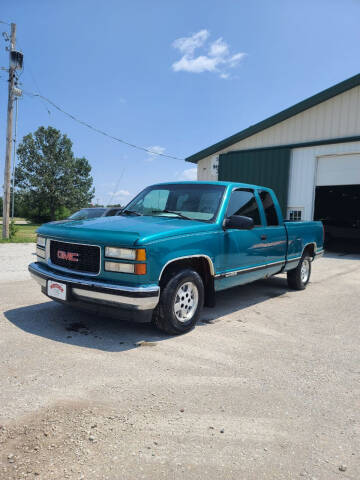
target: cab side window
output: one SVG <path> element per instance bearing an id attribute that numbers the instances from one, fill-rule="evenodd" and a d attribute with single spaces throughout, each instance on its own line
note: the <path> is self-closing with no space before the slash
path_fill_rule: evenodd
<path id="1" fill-rule="evenodd" d="M 260 191 L 262 192 L 259 192 L 260 197 L 264 210 L 268 226 L 277 226 L 279 225 L 279 221 L 278 217 L 273 200 L 269 192 L 265 191 Z"/>
<path id="2" fill-rule="evenodd" d="M 258 205 L 253 191 L 249 190 L 241 189 L 233 191 L 230 198 L 226 216 L 229 217 L 233 215 L 237 215 L 246 216 L 252 218 L 254 222 L 254 226 L 258 226 L 261 225 L 260 215 Z"/>

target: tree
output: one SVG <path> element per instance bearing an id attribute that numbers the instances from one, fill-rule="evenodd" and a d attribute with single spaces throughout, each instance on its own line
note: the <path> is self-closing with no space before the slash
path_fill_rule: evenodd
<path id="1" fill-rule="evenodd" d="M 24 137 L 17 150 L 19 160 L 15 178 L 17 190 L 27 211 L 27 217 L 40 221 L 54 220 L 66 216 L 68 212 L 87 206 L 91 201 L 94 195 L 93 180 L 91 174 L 91 166 L 85 158 L 76 158 L 72 151 L 72 142 L 68 137 L 53 127 L 46 128 L 42 126 L 37 129 L 34 134 L 30 133 Z"/>

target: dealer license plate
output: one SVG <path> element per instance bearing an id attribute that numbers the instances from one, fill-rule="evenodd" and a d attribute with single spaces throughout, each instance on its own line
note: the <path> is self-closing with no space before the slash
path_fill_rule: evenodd
<path id="1" fill-rule="evenodd" d="M 57 298 L 62 300 L 66 300 L 67 289 L 67 285 L 56 281 L 48 280 L 47 285 L 47 293 L 50 297 Z"/>

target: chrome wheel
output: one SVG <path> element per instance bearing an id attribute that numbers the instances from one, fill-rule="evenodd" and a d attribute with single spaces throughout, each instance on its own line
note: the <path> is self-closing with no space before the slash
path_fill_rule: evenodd
<path id="1" fill-rule="evenodd" d="M 191 320 L 195 313 L 197 309 L 199 297 L 198 287 L 192 282 L 184 282 L 178 289 L 175 296 L 174 311 L 176 317 L 178 321 L 183 323 Z"/>
<path id="2" fill-rule="evenodd" d="M 301 266 L 301 270 L 300 274 L 302 283 L 304 284 L 308 281 L 310 272 L 310 263 L 308 259 L 306 258 L 304 258 Z"/>

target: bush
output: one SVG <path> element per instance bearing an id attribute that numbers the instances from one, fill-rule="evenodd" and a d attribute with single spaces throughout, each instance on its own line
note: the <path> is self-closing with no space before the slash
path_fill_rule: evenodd
<path id="1" fill-rule="evenodd" d="M 18 226 L 15 224 L 14 220 L 11 220 L 9 227 L 9 236 L 12 241 L 15 237 L 18 230 Z"/>
<path id="2" fill-rule="evenodd" d="M 31 221 L 33 223 L 46 223 L 51 221 L 51 216 L 49 208 L 44 211 L 40 212 L 32 209 L 28 209 L 23 215 L 26 219 Z M 55 221 L 66 219 L 71 213 L 69 209 L 65 207 L 61 207 L 55 210 Z"/>
<path id="3" fill-rule="evenodd" d="M 57 208 L 55 214 L 56 220 L 62 220 L 68 218 L 71 214 L 72 213 L 69 208 L 63 206 L 59 208 Z"/>

